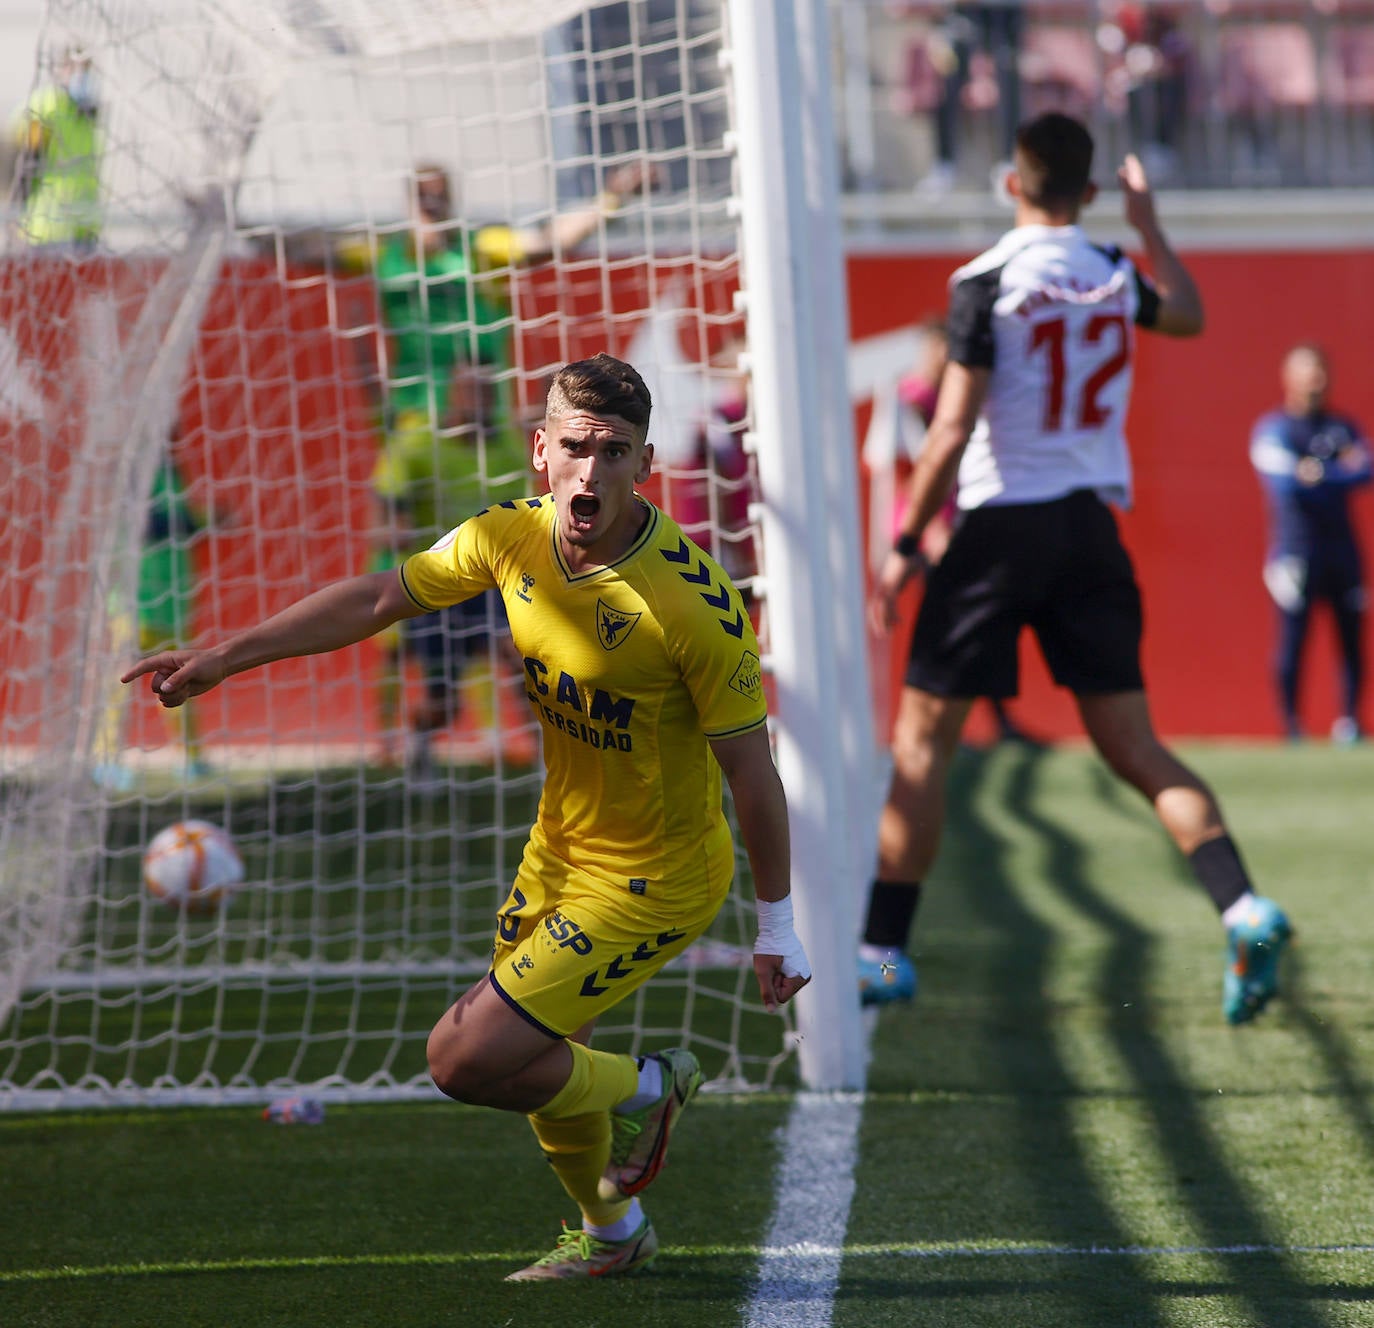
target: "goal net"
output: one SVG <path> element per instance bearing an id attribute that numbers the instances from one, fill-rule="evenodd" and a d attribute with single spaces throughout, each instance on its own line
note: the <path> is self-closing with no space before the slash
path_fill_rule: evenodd
<path id="1" fill-rule="evenodd" d="M 305 1086 L 325 1097 L 431 1095 L 423 1046 L 434 1017 L 479 975 L 538 800 L 540 737 L 489 605 L 417 657 L 388 640 L 255 671 L 170 716 L 117 676 L 142 649 L 220 639 L 332 579 L 380 564 L 488 502 L 536 489 L 526 443 L 550 373 L 565 362 L 605 348 L 637 365 L 655 393 L 656 473 L 646 490 L 738 579 L 769 647 L 756 465 L 750 447 L 725 17 L 713 0 L 644 0 L 604 5 L 428 0 L 387 7 L 355 0 L 49 0 L 0 266 L 0 679 L 0 1109 L 117 1102 L 256 1101 Z M 755 923 L 744 859 L 734 889 L 708 939 L 602 1021 L 597 1045 L 626 1049 L 687 1044 L 719 1087 L 762 1087 L 796 1080 L 794 1023 L 762 1012 L 748 956 Z M 244 857 L 247 880 L 228 905 L 204 914 L 171 910 L 143 888 L 141 854 L 157 830 L 189 817 L 223 825 Z M 94 172 L 95 217 L 63 226 L 81 171 Z M 85 159 L 61 160 L 85 118 L 92 131 Z"/>

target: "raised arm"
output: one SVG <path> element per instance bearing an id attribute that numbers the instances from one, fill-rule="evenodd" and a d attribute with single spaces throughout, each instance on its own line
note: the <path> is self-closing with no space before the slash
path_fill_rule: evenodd
<path id="1" fill-rule="evenodd" d="M 363 640 L 397 621 L 424 612 L 405 594 L 395 568 L 361 575 L 327 585 L 257 625 L 209 648 L 167 650 L 140 660 L 120 678 L 124 684 L 151 674 L 153 692 L 164 707 L 174 708 L 218 685 L 230 676 L 276 660 L 328 652 Z"/>
<path id="2" fill-rule="evenodd" d="M 522 257 L 527 263 L 541 262 L 564 250 L 574 248 L 594 232 L 603 217 L 612 216 L 624 203 L 627 198 L 651 187 L 654 182 L 654 173 L 651 167 L 638 162 L 630 162 L 617 167 L 607 175 L 603 192 L 594 204 L 555 215 L 546 226 L 522 234 Z"/>
<path id="3" fill-rule="evenodd" d="M 812 970 L 793 928 L 790 892 L 790 834 L 785 793 L 773 759 L 765 726 L 740 736 L 712 741 L 711 748 L 730 786 L 743 843 L 751 865 L 760 924 L 755 946 L 754 967 L 763 1003 L 770 1012 L 786 1002 L 809 982 Z"/>
<path id="4" fill-rule="evenodd" d="M 1189 272 L 1170 245 L 1158 220 L 1152 194 L 1144 168 L 1137 157 L 1132 154 L 1126 156 L 1117 175 L 1122 192 L 1125 220 L 1138 232 L 1148 263 L 1152 279 L 1160 297 L 1160 308 L 1151 330 L 1175 337 L 1194 337 L 1204 329 L 1204 312 L 1200 293 Z"/>

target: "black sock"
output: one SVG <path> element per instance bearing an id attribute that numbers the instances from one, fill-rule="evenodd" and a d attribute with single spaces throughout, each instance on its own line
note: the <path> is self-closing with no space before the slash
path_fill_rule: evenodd
<path id="1" fill-rule="evenodd" d="M 875 879 L 872 884 L 863 939 L 867 944 L 905 949 L 921 894 L 921 882 L 894 882 Z"/>
<path id="2" fill-rule="evenodd" d="M 1223 835 L 1205 842 L 1188 855 L 1190 864 L 1197 878 L 1212 899 L 1219 913 L 1223 913 L 1253 887 L 1234 843 L 1229 835 Z"/>

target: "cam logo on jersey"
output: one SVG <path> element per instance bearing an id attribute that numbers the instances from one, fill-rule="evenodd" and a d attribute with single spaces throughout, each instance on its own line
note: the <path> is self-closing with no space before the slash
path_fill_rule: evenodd
<path id="1" fill-rule="evenodd" d="M 610 607 L 602 600 L 598 598 L 596 611 L 597 617 L 597 634 L 603 648 L 608 651 L 615 649 L 626 640 L 641 616 L 643 612 L 629 613 Z"/>

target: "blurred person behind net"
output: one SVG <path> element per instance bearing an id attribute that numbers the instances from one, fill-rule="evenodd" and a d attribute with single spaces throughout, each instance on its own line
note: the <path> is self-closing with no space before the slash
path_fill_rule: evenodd
<path id="1" fill-rule="evenodd" d="M 32 245 L 63 245 L 86 251 L 95 246 L 100 230 L 100 143 L 98 91 L 91 56 L 82 46 L 70 45 L 62 54 L 54 80 L 37 88 L 12 117 L 9 136 L 17 154 L 17 190 L 23 206 L 16 226 L 21 240 Z"/>

